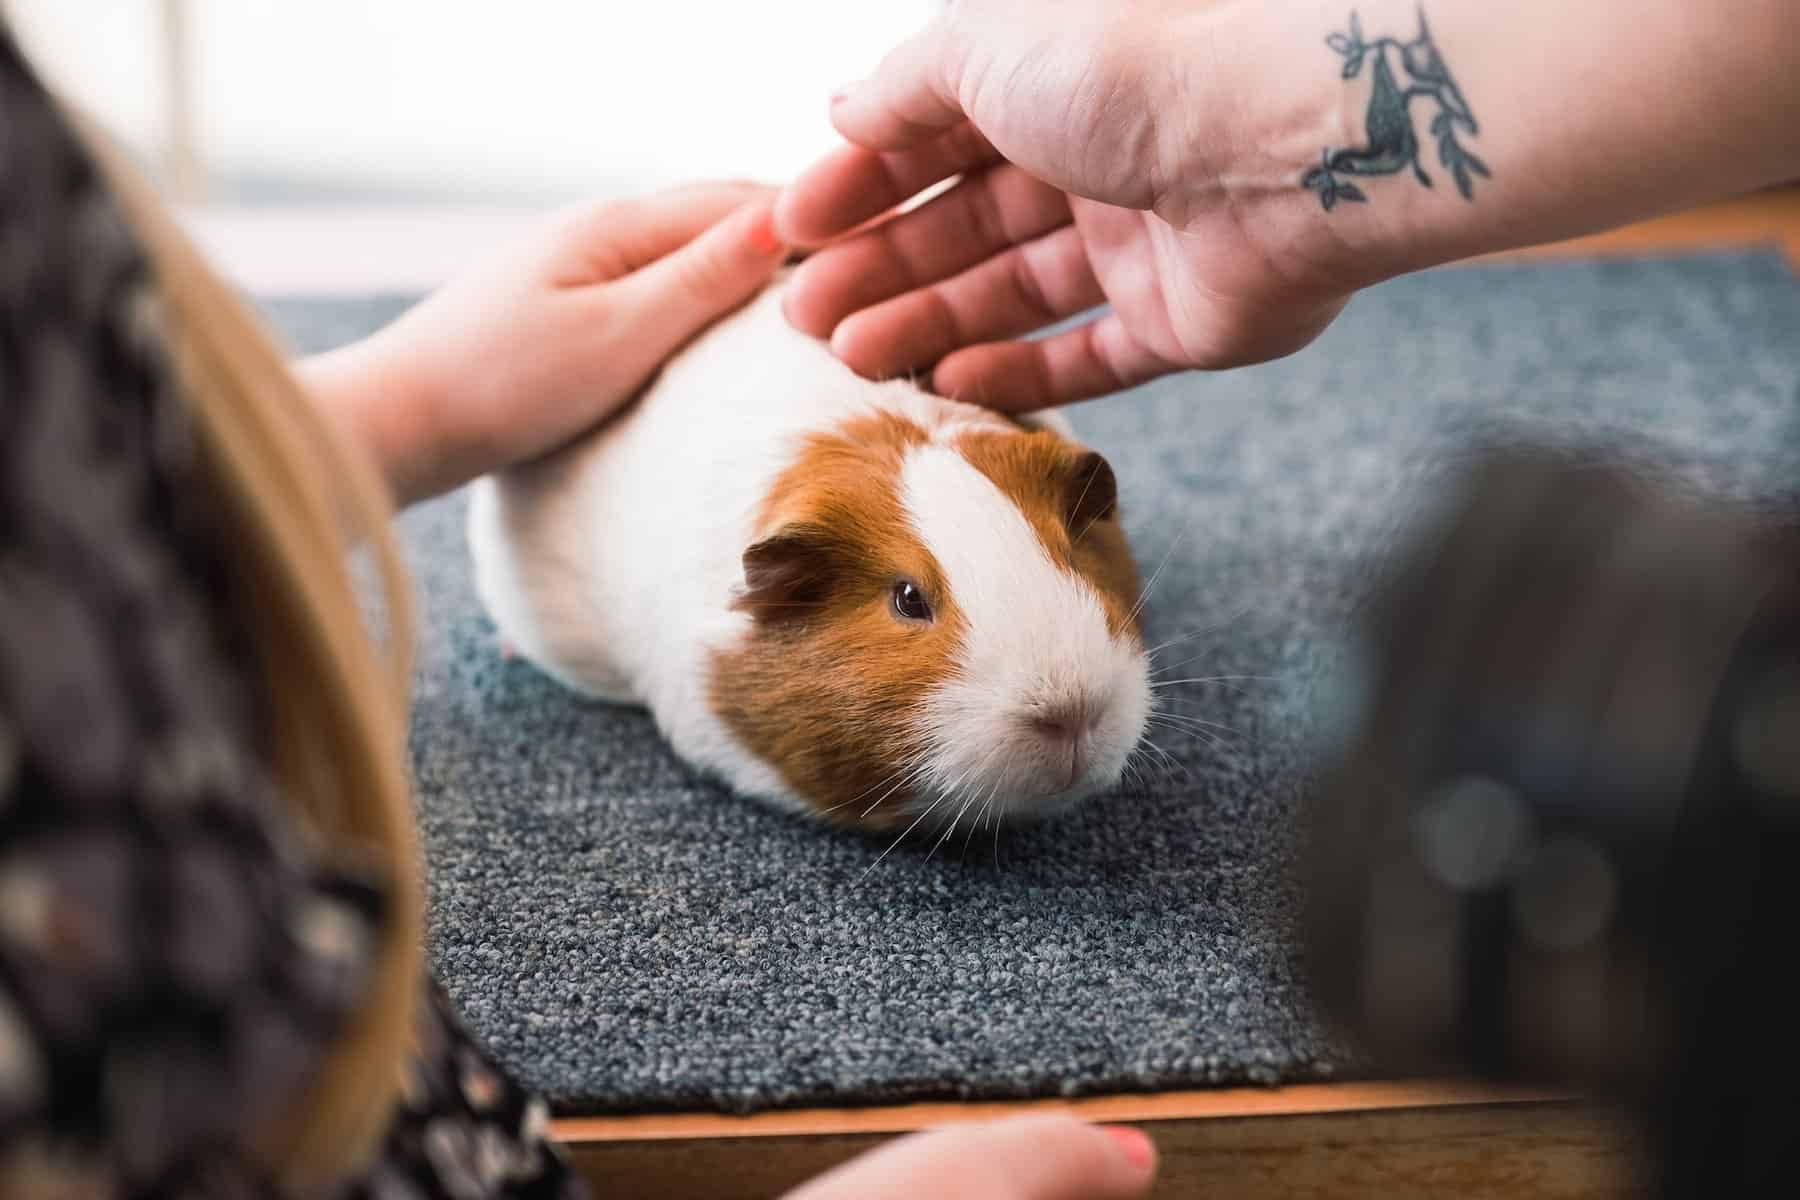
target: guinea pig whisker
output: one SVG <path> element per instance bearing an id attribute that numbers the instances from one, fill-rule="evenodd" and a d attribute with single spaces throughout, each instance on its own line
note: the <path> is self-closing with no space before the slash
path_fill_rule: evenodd
<path id="1" fill-rule="evenodd" d="M 920 750 L 902 760 L 894 775 L 885 775 L 878 782 L 854 796 L 822 810 L 826 814 L 857 803 L 878 789 L 888 787 L 893 781 L 896 775 L 904 775 L 921 767 L 927 756 L 927 751 Z"/>
<path id="2" fill-rule="evenodd" d="M 1146 739 L 1144 743 L 1145 747 L 1162 758 L 1171 770 L 1187 770 L 1184 765 L 1164 748 Z"/>
<path id="3" fill-rule="evenodd" d="M 1203 660 L 1215 657 L 1215 651 L 1209 650 L 1200 654 L 1186 658 L 1174 663 L 1161 666 L 1151 673 L 1152 678 L 1172 672 L 1192 665 Z"/>
<path id="4" fill-rule="evenodd" d="M 922 762 L 901 774 L 860 814 L 860 819 L 866 818 L 877 808 L 902 788 L 916 781 L 929 771 L 929 762 Z"/>
<path id="5" fill-rule="evenodd" d="M 946 785 L 940 784 L 937 788 L 940 794 L 940 800 L 954 796 L 958 793 L 969 778 L 978 768 L 979 764 L 967 767 L 957 776 L 955 780 Z M 951 829 L 954 830 L 955 819 L 951 823 Z"/>
<path id="6" fill-rule="evenodd" d="M 1164 769 L 1164 778 L 1167 784 L 1175 786 L 1184 786 L 1193 783 L 1193 771 L 1169 753 L 1158 749 L 1168 761 L 1168 765 Z"/>
<path id="7" fill-rule="evenodd" d="M 1246 740 L 1251 740 L 1241 730 L 1219 722 L 1212 721 L 1186 714 L 1170 712 L 1166 710 L 1158 710 L 1156 715 L 1170 720 L 1229 733 Z"/>
<path id="8" fill-rule="evenodd" d="M 1223 738 L 1210 730 L 1203 727 L 1179 723 L 1168 719 L 1163 714 L 1150 717 L 1148 723 L 1153 727 L 1166 729 L 1172 732 L 1204 738 L 1213 747 L 1221 747 L 1226 744 Z"/>
<path id="9" fill-rule="evenodd" d="M 960 820 L 970 809 L 979 797 L 979 793 L 972 790 L 968 794 L 968 798 L 956 812 L 945 830 L 926 857 L 927 863 L 936 852 L 954 833 Z"/>
<path id="10" fill-rule="evenodd" d="M 963 771 L 952 781 L 940 789 L 947 794 L 952 794 L 962 789 L 971 777 L 986 769 L 998 753 L 997 747 L 991 747 L 981 758 L 965 767 Z"/>
<path id="11" fill-rule="evenodd" d="M 952 837 L 961 820 L 985 794 L 978 788 L 970 788 L 967 793 L 967 798 L 954 814 L 945 830 L 926 857 L 927 862 L 944 843 Z M 943 789 L 946 796 L 952 796 L 963 790 L 969 778 L 987 767 L 997 752 L 991 748 L 981 759 L 965 768 L 952 783 Z M 986 794 L 991 799 L 998 791 L 1000 780 L 996 779 Z M 965 841 L 965 858 L 967 846 Z"/>
<path id="12" fill-rule="evenodd" d="M 1236 621 L 1251 611 L 1253 604 L 1247 604 L 1231 615 L 1223 619 L 1167 640 L 1144 652 L 1147 658 L 1168 648 L 1218 630 Z"/>
<path id="13" fill-rule="evenodd" d="M 1163 779 L 1174 784 L 1176 771 L 1192 779 L 1193 775 L 1175 756 L 1146 737 L 1131 750 L 1129 759 L 1125 759 L 1125 768 L 1138 777 L 1138 785 L 1148 789 L 1151 781 L 1145 773 L 1145 765 L 1153 754 L 1158 758 L 1157 764 L 1163 773 Z"/>
<path id="14" fill-rule="evenodd" d="M 1205 742 L 1208 746 L 1216 750 L 1223 750 L 1227 744 L 1215 735 L 1209 734 L 1203 731 L 1170 729 L 1169 732 L 1176 733 L 1189 738 L 1198 738 Z"/>
<path id="15" fill-rule="evenodd" d="M 1146 738 L 1139 745 L 1139 751 L 1146 751 L 1157 756 L 1166 780 L 1173 783 L 1176 779 L 1176 773 L 1179 772 L 1182 777 L 1191 778 L 1191 772 L 1172 755 L 1167 751 Z M 1134 751 L 1133 763 L 1138 756 Z"/>
<path id="16" fill-rule="evenodd" d="M 1170 543 L 1157 567 L 1144 586 L 1137 601 L 1132 608 L 1126 619 L 1127 624 L 1137 617 L 1147 600 L 1154 586 L 1170 563 L 1174 553 L 1194 522 L 1191 516 Z"/>
<path id="17" fill-rule="evenodd" d="M 961 862 L 966 863 L 968 851 L 974 835 L 985 825 L 987 817 L 997 795 L 998 787 L 997 783 L 990 790 L 970 826 L 962 852 Z"/>
<path id="18" fill-rule="evenodd" d="M 1244 689 L 1231 686 L 1234 681 L 1261 681 L 1274 682 L 1276 677 L 1256 675 L 1218 675 L 1212 676 L 1152 681 L 1149 686 L 1152 691 L 1156 691 L 1181 686 L 1191 685 L 1218 684 L 1240 694 L 1247 694 Z"/>
<path id="19" fill-rule="evenodd" d="M 1233 735 L 1247 745 L 1254 745 L 1255 741 L 1238 730 L 1214 723 L 1176 716 L 1171 719 L 1162 719 L 1157 722 L 1158 728 L 1192 737 L 1204 738 L 1212 747 L 1222 749 L 1230 744 L 1230 740 L 1221 734 Z"/>
<path id="20" fill-rule="evenodd" d="M 1126 761 L 1121 768 L 1121 794 L 1130 795 L 1145 793 L 1149 790 L 1150 784 L 1140 759 L 1135 755 Z"/>
<path id="21" fill-rule="evenodd" d="M 1243 737 L 1242 731 L 1221 723 L 1182 713 L 1172 712 L 1165 709 L 1157 709 L 1150 715 L 1156 719 L 1167 723 L 1188 725 L 1217 730 Z"/>
<path id="22" fill-rule="evenodd" d="M 1084 483 L 1083 489 L 1070 509 L 1072 511 L 1079 511 L 1096 478 L 1102 473 L 1096 470 L 1088 473 Z M 1091 528 L 1092 519 L 1088 524 Z M 1095 519 L 1100 515 L 1097 513 Z"/>
<path id="23" fill-rule="evenodd" d="M 877 858 L 864 873 L 858 883 L 865 882 L 886 857 L 905 840 L 920 823 L 947 798 L 947 794 L 938 797 L 931 805 L 927 806 Z"/>

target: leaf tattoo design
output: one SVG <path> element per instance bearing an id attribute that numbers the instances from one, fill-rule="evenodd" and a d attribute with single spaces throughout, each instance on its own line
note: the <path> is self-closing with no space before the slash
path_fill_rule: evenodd
<path id="1" fill-rule="evenodd" d="M 1366 40 L 1357 12 L 1351 12 L 1347 32 L 1333 32 L 1325 39 L 1328 47 L 1343 59 L 1341 77 L 1347 81 L 1358 78 L 1369 65 L 1372 89 L 1364 120 L 1365 145 L 1323 149 L 1320 164 L 1304 172 L 1299 184 L 1317 195 L 1324 210 L 1330 212 L 1339 202 L 1367 203 L 1367 195 L 1345 176 L 1391 176 L 1409 168 L 1420 185 L 1430 189 L 1435 183 L 1421 161 L 1421 145 L 1413 120 L 1412 101 L 1423 98 L 1437 107 L 1428 131 L 1436 139 L 1439 163 L 1448 170 L 1462 199 L 1473 202 L 1475 177 L 1492 178 L 1488 166 L 1462 143 L 1458 135 L 1472 138 L 1479 134 L 1479 124 L 1433 41 L 1422 7 L 1417 37 L 1407 43 L 1387 36 Z"/>

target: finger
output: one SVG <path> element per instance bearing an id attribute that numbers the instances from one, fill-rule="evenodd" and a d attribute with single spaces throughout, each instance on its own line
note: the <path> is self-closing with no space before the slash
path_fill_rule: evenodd
<path id="1" fill-rule="evenodd" d="M 912 212 L 899 216 L 861 235 L 820 252 L 796 272 L 784 303 L 790 322 L 815 336 L 827 336 L 844 317 L 887 299 L 949 277 L 1014 246 L 1040 236 L 1071 220 L 1067 195 L 1010 165 L 999 165 L 974 175 Z"/>
<path id="2" fill-rule="evenodd" d="M 842 89 L 832 100 L 831 122 L 847 140 L 874 150 L 900 150 L 927 140 L 966 117 L 956 95 L 955 81 L 960 65 L 959 49 L 946 18 L 939 16 L 920 32 L 888 53 L 868 79 Z"/>
<path id="3" fill-rule="evenodd" d="M 631 323 L 631 336 L 624 344 L 645 370 L 653 369 L 681 345 L 714 320 L 741 305 L 768 283 L 786 256 L 786 250 L 773 235 L 770 198 L 748 204 L 678 248 L 621 279 L 603 293 L 609 319 L 619 321 L 621 311 Z"/>
<path id="4" fill-rule="evenodd" d="M 928 367 L 958 349 L 1030 333 L 1103 304 L 1106 297 L 1091 267 L 1082 236 L 1073 225 L 1065 225 L 1045 236 L 1019 245 L 945 281 L 902 295 L 846 317 L 831 332 L 831 347 L 836 356 L 867 378 L 888 378 Z"/>
<path id="5" fill-rule="evenodd" d="M 581 287 L 618 278 L 652 263 L 682 247 L 752 200 L 774 197 L 773 186 L 750 181 L 709 181 L 588 206 L 564 217 L 551 234 L 547 253 L 554 286 Z"/>
<path id="6" fill-rule="evenodd" d="M 932 389 L 942 395 L 1006 411 L 1023 412 L 1106 395 L 1182 369 L 1186 365 L 1164 359 L 1135 339 L 1116 315 L 1109 314 L 1059 334 L 1038 340 L 990 343 L 958 350 L 941 361 L 931 374 Z"/>
<path id="7" fill-rule="evenodd" d="M 931 139 L 902 151 L 878 152 L 854 144 L 838 148 L 802 172 L 783 191 L 776 207 L 776 229 L 790 244 L 808 246 L 823 244 L 899 205 L 925 189 L 954 175 L 998 161 L 999 155 L 973 125 L 963 121 Z"/>
<path id="8" fill-rule="evenodd" d="M 1015 1118 L 994 1124 L 955 1126 L 894 1141 L 835 1170 L 789 1195 L 788 1200 L 1003 1200 L 1131 1200 L 1145 1194 L 1155 1174 L 1155 1151 L 1146 1138 L 1134 1131 L 1114 1133 L 1061 1114 Z"/>

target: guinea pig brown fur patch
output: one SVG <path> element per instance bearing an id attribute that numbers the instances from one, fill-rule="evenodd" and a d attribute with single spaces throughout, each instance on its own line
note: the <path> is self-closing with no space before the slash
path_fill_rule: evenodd
<path id="1" fill-rule="evenodd" d="M 855 419 L 835 432 L 812 435 L 773 488 L 760 515 L 758 541 L 745 553 L 745 587 L 735 604 L 755 619 L 746 641 L 713 657 L 709 687 L 713 708 L 750 752 L 778 767 L 788 785 L 838 822 L 880 830 L 898 824 L 916 795 L 908 779 L 928 749 L 923 736 L 905 733 L 925 697 L 952 672 L 963 631 L 962 617 L 938 566 L 909 525 L 898 487 L 907 449 L 926 442 L 925 432 L 904 417 L 882 413 Z M 916 584 L 930 605 L 930 621 L 898 620 L 892 604 L 896 583 Z"/>
<path id="2" fill-rule="evenodd" d="M 1108 624 L 1114 635 L 1139 634 L 1135 611 L 1139 593 L 1139 573 L 1119 519 L 1116 479 L 1105 459 L 1050 432 L 1013 433 L 978 430 L 961 433 L 956 445 L 964 458 L 1018 504 L 1054 564 L 1081 576 L 1093 587 L 1107 615 Z"/>

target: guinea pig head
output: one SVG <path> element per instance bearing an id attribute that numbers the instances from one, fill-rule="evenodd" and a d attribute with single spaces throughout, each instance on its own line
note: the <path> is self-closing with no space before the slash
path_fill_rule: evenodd
<path id="1" fill-rule="evenodd" d="M 931 431 L 902 416 L 880 412 L 811 438 L 767 499 L 757 540 L 745 550 L 736 607 L 751 617 L 745 637 L 713 658 L 712 704 L 747 750 L 774 769 L 793 792 L 833 821 L 876 828 L 1045 815 L 1116 784 L 1143 732 L 1150 705 L 1148 670 L 1136 621 L 1137 571 L 1118 520 L 1116 482 L 1105 459 L 1052 433 L 976 424 Z"/>

